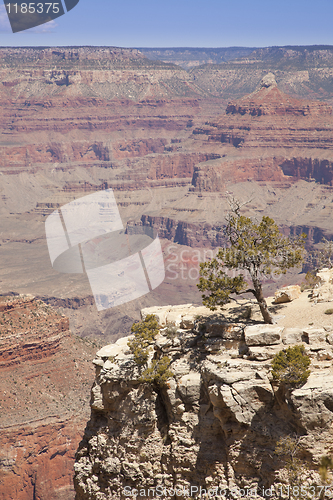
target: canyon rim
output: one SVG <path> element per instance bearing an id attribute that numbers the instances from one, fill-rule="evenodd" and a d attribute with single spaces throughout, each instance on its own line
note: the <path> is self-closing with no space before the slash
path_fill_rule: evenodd
<path id="1" fill-rule="evenodd" d="M 177 54 L 111 47 L 0 48 L 0 184 L 1 322 L 1 382 L 2 432 L 0 497 L 4 500 L 73 500 L 74 454 L 84 434 L 78 453 L 76 483 L 78 500 L 118 498 L 127 479 L 132 488 L 140 478 L 149 487 L 157 475 L 169 484 L 216 485 L 216 476 L 224 477 L 220 487 L 253 487 L 267 488 L 274 475 L 274 458 L 270 458 L 280 427 L 292 432 L 294 428 L 303 436 L 302 458 L 311 465 L 311 480 L 319 482 L 317 467 L 322 455 L 331 453 L 330 330 L 310 332 L 306 343 L 314 364 L 313 384 L 299 390 L 290 402 L 297 414 L 274 406 L 267 374 L 272 353 L 286 345 L 284 332 L 277 347 L 248 345 L 248 358 L 237 358 L 243 332 L 233 333 L 237 338 L 225 338 L 225 332 L 202 339 L 191 327 L 165 347 L 161 338 L 159 347 L 173 352 L 176 376 L 167 393 L 159 397 L 126 369 L 127 351 L 123 338 L 129 334 L 132 323 L 140 319 L 140 309 L 189 303 L 199 306 L 202 300 L 196 287 L 199 263 L 224 244 L 222 231 L 228 206 L 227 191 L 244 200 L 251 198 L 243 213 L 260 219 L 264 213 L 275 219 L 284 235 L 306 233 L 308 250 L 333 234 L 332 217 L 333 202 L 332 107 L 333 48 L 258 49 L 234 53 L 231 59 L 207 64 L 207 56 Z M 44 229 L 46 217 L 61 206 L 87 194 L 112 187 L 122 218 L 156 229 L 162 242 L 167 278 L 155 291 L 133 302 L 98 314 L 86 276 L 54 272 L 49 260 Z M 284 285 L 302 283 L 301 269 L 276 281 L 265 282 L 266 296 Z M 117 340 L 121 348 L 116 364 L 95 352 Z M 193 340 L 200 362 L 193 372 L 188 346 Z M 219 359 L 215 351 L 227 345 L 231 350 Z M 89 422 L 90 388 L 93 384 L 92 416 Z M 115 491 L 102 483 L 104 477 L 115 484 Z M 322 432 L 328 446 L 323 448 L 318 436 Z M 264 481 L 257 470 L 262 466 L 268 479 Z M 141 408 L 146 408 L 147 420 L 142 422 Z M 197 436 L 208 432 L 201 446 Z M 98 374 L 94 383 L 93 358 Z M 313 415 L 323 415 L 320 425 Z M 281 418 L 275 431 L 273 420 Z M 253 443 L 262 444 L 262 448 L 251 448 Z M 274 417 L 267 410 L 272 405 Z M 265 429 L 258 415 L 267 423 Z"/>

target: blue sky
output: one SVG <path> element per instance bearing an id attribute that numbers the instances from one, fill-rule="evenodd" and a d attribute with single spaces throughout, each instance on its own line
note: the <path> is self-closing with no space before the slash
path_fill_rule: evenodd
<path id="1" fill-rule="evenodd" d="M 11 33 L 3 5 L 0 10 L 0 46 L 8 46 L 101 45 L 127 47 L 211 47 L 293 45 L 333 44 L 333 0 L 205 0 L 170 0 L 166 3 L 155 0 L 121 0 L 117 2 L 110 0 L 80 0 L 79 4 L 71 11 L 56 20 L 31 30 L 15 34 Z"/>

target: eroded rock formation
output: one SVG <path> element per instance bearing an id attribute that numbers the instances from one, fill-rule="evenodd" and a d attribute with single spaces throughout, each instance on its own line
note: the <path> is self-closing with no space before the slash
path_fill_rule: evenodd
<path id="1" fill-rule="evenodd" d="M 87 417 L 88 403 L 88 388 L 91 384 L 92 372 L 89 361 L 94 349 L 92 345 L 75 338 L 70 334 L 68 319 L 41 301 L 36 300 L 32 295 L 16 295 L 0 297 L 1 344 L 0 355 L 0 367 L 1 379 L 0 386 L 1 426 L 0 449 L 0 498 L 4 500 L 69 500 L 74 498 L 72 477 L 75 451 L 80 441 Z"/>
<path id="2" fill-rule="evenodd" d="M 271 498 L 279 498 L 288 483 L 286 459 L 274 453 L 279 439 L 288 437 L 298 441 L 297 458 L 302 462 L 301 481 L 308 490 L 312 484 L 321 484 L 318 468 L 321 457 L 332 453 L 333 396 L 331 367 L 333 356 L 333 326 L 324 327 L 285 328 L 277 325 L 250 325 L 244 321 L 233 321 L 203 308 L 184 305 L 175 307 L 151 308 L 142 312 L 144 318 L 147 313 L 155 314 L 162 328 L 150 352 L 150 360 L 166 355 L 171 359 L 170 367 L 173 373 L 164 386 L 141 382 L 141 370 L 136 364 L 124 338 L 100 350 L 95 358 L 96 378 L 92 391 L 91 418 L 76 456 L 75 471 L 76 500 L 120 500 L 136 493 L 141 498 L 150 498 L 160 491 L 164 492 L 163 498 L 170 499 L 176 497 L 169 491 L 176 490 L 196 492 L 201 488 L 215 492 L 209 497 L 229 496 L 242 496 L 240 490 L 252 490 L 260 499 L 268 496 L 262 492 L 272 488 Z M 311 375 L 303 387 L 282 393 L 273 382 L 270 372 L 272 357 L 284 347 L 302 343 L 311 359 Z"/>
<path id="3" fill-rule="evenodd" d="M 220 117 L 217 121 L 208 124 L 203 128 L 194 130 L 193 135 L 204 136 L 208 142 L 217 142 L 227 145 L 222 159 L 199 165 L 195 168 L 192 182 L 196 190 L 225 191 L 227 182 L 242 182 L 246 180 L 263 181 L 275 181 L 307 179 L 330 185 L 333 181 L 332 156 L 332 145 L 331 140 L 333 129 L 332 108 L 324 103 L 296 99 L 283 93 L 278 87 L 273 74 L 269 72 L 262 80 L 256 91 L 228 104 L 225 115 Z"/>

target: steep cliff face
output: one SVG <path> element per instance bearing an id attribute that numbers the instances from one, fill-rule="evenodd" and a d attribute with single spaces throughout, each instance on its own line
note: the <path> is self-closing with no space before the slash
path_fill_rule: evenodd
<path id="1" fill-rule="evenodd" d="M 287 456 L 279 456 L 274 452 L 280 438 L 290 438 L 293 443 L 298 443 L 295 459 L 302 460 L 301 480 L 308 493 L 312 484 L 321 485 L 318 467 L 321 457 L 332 452 L 333 443 L 331 428 L 333 421 L 332 359 L 333 323 L 328 320 L 325 327 L 310 327 L 292 328 L 276 325 L 249 324 L 241 320 L 231 320 L 203 308 L 186 305 L 145 310 L 141 314 L 156 314 L 162 329 L 151 347 L 149 363 L 166 355 L 171 359 L 170 368 L 173 374 L 163 386 L 142 382 L 140 378 L 142 369 L 138 368 L 127 345 L 128 337 L 100 349 L 94 362 L 96 366 L 96 379 L 92 390 L 91 417 L 76 456 L 75 471 L 76 500 L 119 500 L 131 495 L 147 499 L 162 493 L 162 497 L 168 499 L 186 496 L 194 498 L 200 494 L 200 488 L 210 490 L 210 498 L 245 496 L 241 491 L 250 491 L 260 498 L 279 498 L 287 492 L 288 477 Z M 274 385 L 270 374 L 271 358 L 284 347 L 302 343 L 311 359 L 311 375 L 303 387 L 284 393 Z M 272 494 L 266 493 L 271 488 Z"/>
<path id="2" fill-rule="evenodd" d="M 167 64 L 157 61 L 151 61 L 138 51 L 134 49 L 122 49 L 111 47 L 100 48 L 96 47 L 83 47 L 75 49 L 55 48 L 2 48 L 0 52 L 1 67 L 0 78 L 2 84 L 0 93 L 2 98 L 12 99 L 25 98 L 32 99 L 37 97 L 44 106 L 49 107 L 50 103 L 42 97 L 96 97 L 110 99 L 124 97 L 138 99 L 143 99 L 148 97 L 197 96 L 201 94 L 200 90 L 190 85 L 190 78 L 187 72 L 173 64 Z"/>
<path id="3" fill-rule="evenodd" d="M 72 480 L 74 455 L 84 428 L 88 409 L 88 389 L 92 379 L 92 372 L 89 361 L 95 346 L 73 337 L 69 331 L 68 319 L 57 312 L 52 308 L 28 295 L 0 296 L 1 347 L 0 352 L 0 402 L 1 410 L 0 423 L 1 427 L 0 448 L 0 500 L 69 500 L 74 497 Z"/>

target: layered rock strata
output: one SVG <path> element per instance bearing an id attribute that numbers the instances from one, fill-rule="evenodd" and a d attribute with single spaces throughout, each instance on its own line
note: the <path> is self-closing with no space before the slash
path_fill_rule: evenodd
<path id="1" fill-rule="evenodd" d="M 199 495 L 200 489 L 210 491 L 210 498 L 243 496 L 241 491 L 250 491 L 260 498 L 266 498 L 268 489 L 272 498 L 281 498 L 288 489 L 288 457 L 276 455 L 275 450 L 280 439 L 287 438 L 298 445 L 295 457 L 302 463 L 301 477 L 302 485 L 310 491 L 312 484 L 321 485 L 318 469 L 321 458 L 332 453 L 333 395 L 332 384 L 333 326 L 322 328 L 293 328 L 228 321 L 216 313 L 187 305 L 174 308 L 153 308 L 143 311 L 143 317 L 149 313 L 155 314 L 161 325 L 159 334 L 151 347 L 149 363 L 165 355 L 169 356 L 172 375 L 163 386 L 141 382 L 141 370 L 136 364 L 124 338 L 100 350 L 95 358 L 96 377 L 92 392 L 92 413 L 82 442 L 76 455 L 75 476 L 76 500 L 124 499 L 131 495 L 147 499 L 162 491 L 163 499 L 179 498 L 187 492 L 187 497 Z M 311 360 L 311 373 L 307 383 L 300 388 L 282 393 L 272 381 L 271 360 L 278 351 L 296 344 L 303 344 Z"/>
<path id="2" fill-rule="evenodd" d="M 207 142 L 216 142 L 226 145 L 225 152 L 222 159 L 196 166 L 192 182 L 196 190 L 223 191 L 228 182 L 242 182 L 246 180 L 263 181 L 275 181 L 307 179 L 330 185 L 333 181 L 332 159 L 332 108 L 324 103 L 296 99 L 283 93 L 277 86 L 274 75 L 269 72 L 262 80 L 258 89 L 254 92 L 228 104 L 225 115 L 213 122 L 208 123 L 204 128 L 194 130 L 193 135 L 204 136 Z"/>
<path id="3" fill-rule="evenodd" d="M 87 418 L 89 392 L 88 388 L 91 383 L 92 372 L 89 361 L 95 347 L 70 335 L 68 318 L 58 313 L 54 309 L 30 295 L 13 295 L 0 298 L 1 347 L 0 352 L 0 405 L 1 409 L 0 424 L 1 428 L 0 447 L 0 499 L 5 500 L 70 500 L 74 498 L 72 477 L 74 457 Z"/>

